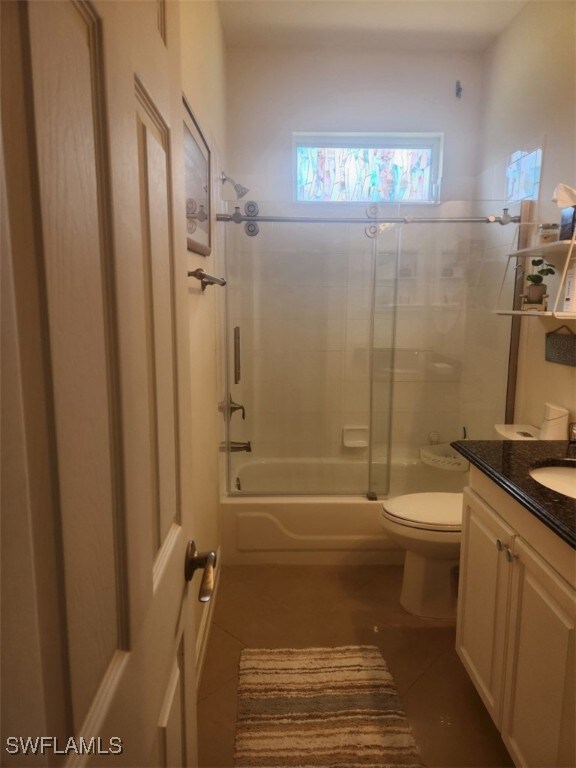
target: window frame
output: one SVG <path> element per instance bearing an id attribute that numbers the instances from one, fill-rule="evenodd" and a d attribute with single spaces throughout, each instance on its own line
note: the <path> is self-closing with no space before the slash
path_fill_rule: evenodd
<path id="1" fill-rule="evenodd" d="M 299 131 L 292 134 L 293 199 L 295 203 L 309 204 L 368 204 L 375 203 L 379 205 L 435 205 L 439 203 L 443 161 L 444 139 L 444 132 L 307 132 Z M 400 199 L 396 200 L 355 200 L 299 199 L 298 194 L 298 151 L 299 147 L 309 147 L 329 149 L 342 147 L 360 149 L 431 149 L 431 168 L 427 199 L 421 200 Z"/>

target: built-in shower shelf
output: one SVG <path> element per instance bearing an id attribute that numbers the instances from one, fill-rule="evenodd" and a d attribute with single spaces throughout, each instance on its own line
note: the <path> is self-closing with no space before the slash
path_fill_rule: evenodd
<path id="1" fill-rule="evenodd" d="M 377 307 L 379 308 L 375 311 L 375 315 L 387 313 L 396 310 L 403 310 L 420 309 L 425 307 L 426 305 L 422 303 L 409 303 L 405 304 L 390 304 Z"/>
<path id="2" fill-rule="evenodd" d="M 464 276 L 446 275 L 440 275 L 438 279 L 442 281 L 461 281 L 465 279 Z"/>
<path id="3" fill-rule="evenodd" d="M 378 282 L 388 282 L 388 283 L 397 281 L 395 279 L 409 281 L 411 280 L 414 281 L 419 279 L 417 274 L 404 275 L 398 274 L 398 276 L 389 276 L 391 277 L 384 276 L 380 276 Z"/>

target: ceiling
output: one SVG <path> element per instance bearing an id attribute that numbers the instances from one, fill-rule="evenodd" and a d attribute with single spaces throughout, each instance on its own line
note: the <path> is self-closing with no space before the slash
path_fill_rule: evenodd
<path id="1" fill-rule="evenodd" d="M 482 51 L 493 41 L 526 4 L 527 0 L 218 0 L 226 45 L 231 46 L 265 46 L 371 48 L 454 51 Z"/>

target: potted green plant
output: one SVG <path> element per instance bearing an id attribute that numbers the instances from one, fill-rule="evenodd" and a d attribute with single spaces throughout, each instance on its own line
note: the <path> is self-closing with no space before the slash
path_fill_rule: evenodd
<path id="1" fill-rule="evenodd" d="M 528 283 L 526 291 L 526 303 L 535 304 L 541 304 L 545 295 L 547 290 L 547 286 L 544 282 L 544 277 L 555 274 L 555 270 L 554 266 L 545 261 L 543 258 L 535 258 L 531 260 L 532 266 L 536 268 L 534 272 L 525 276 Z"/>

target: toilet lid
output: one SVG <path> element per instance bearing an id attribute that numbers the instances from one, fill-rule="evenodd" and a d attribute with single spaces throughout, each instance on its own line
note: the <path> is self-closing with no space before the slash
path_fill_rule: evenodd
<path id="1" fill-rule="evenodd" d="M 432 492 L 409 494 L 393 497 L 383 502 L 384 514 L 402 524 L 418 528 L 451 531 L 460 531 L 462 526 L 462 513 L 463 493 L 452 493 Z"/>

